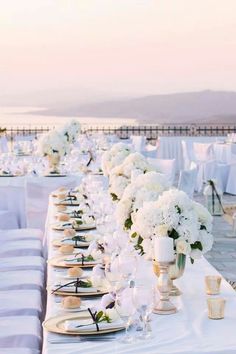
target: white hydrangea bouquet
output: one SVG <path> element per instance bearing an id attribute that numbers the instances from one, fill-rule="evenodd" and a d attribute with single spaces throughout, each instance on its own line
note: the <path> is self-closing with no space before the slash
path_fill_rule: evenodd
<path id="1" fill-rule="evenodd" d="M 212 227 L 212 217 L 206 208 L 200 204 L 191 200 L 184 192 L 174 189 L 172 189 L 163 193 L 157 201 L 144 203 L 143 207 L 137 211 L 133 217 L 132 233 L 131 237 L 135 243 L 137 249 L 152 256 L 152 251 L 153 247 L 152 240 L 156 237 L 166 235 L 174 239 L 175 250 L 177 254 L 189 255 L 192 263 L 202 255 L 210 250 L 213 244 L 213 237 L 211 233 Z"/>
<path id="2" fill-rule="evenodd" d="M 71 121 L 63 126 L 59 131 L 62 135 L 64 135 L 68 144 L 73 144 L 76 140 L 81 130 L 81 126 L 79 122 L 76 120 L 71 120 Z"/>
<path id="3" fill-rule="evenodd" d="M 134 213 L 135 213 L 142 207 L 144 202 L 152 201 L 156 201 L 162 192 L 168 189 L 169 185 L 163 175 L 154 171 L 139 175 L 133 182 L 131 182 L 125 189 L 123 195 L 120 201 L 118 202 L 116 210 L 116 217 L 118 224 L 126 230 L 130 230 L 132 226 L 133 222 L 132 218 Z"/>
<path id="4" fill-rule="evenodd" d="M 115 200 L 119 200 L 121 199 L 125 189 L 129 184 L 131 182 L 131 178 L 132 174 L 144 174 L 154 169 L 148 162 L 146 158 L 142 154 L 135 152 L 137 153 L 132 153 L 128 156 L 125 159 L 119 166 L 113 168 L 110 173 L 110 177 L 109 182 L 110 186 L 109 191 L 114 201 Z"/>
<path id="5" fill-rule="evenodd" d="M 48 132 L 48 133 L 41 136 L 38 143 L 38 151 L 40 155 L 45 156 L 50 156 L 54 154 L 58 154 L 61 158 L 62 157 L 68 152 L 68 144 L 65 137 L 59 131 L 55 130 L 52 130 Z"/>
<path id="6" fill-rule="evenodd" d="M 108 177 L 112 169 L 116 166 L 120 165 L 131 152 L 132 152 L 131 147 L 123 143 L 117 143 L 112 146 L 111 149 L 103 153 L 101 162 L 103 174 Z"/>

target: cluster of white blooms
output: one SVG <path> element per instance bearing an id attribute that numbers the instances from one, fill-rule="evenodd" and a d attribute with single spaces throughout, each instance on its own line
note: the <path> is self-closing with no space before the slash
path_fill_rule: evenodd
<path id="1" fill-rule="evenodd" d="M 118 202 L 116 210 L 116 217 L 118 224 L 126 229 L 130 229 L 132 225 L 133 221 L 132 219 L 135 212 L 136 212 L 143 206 L 144 202 L 156 201 L 163 191 L 168 190 L 169 186 L 163 174 L 158 173 L 153 171 L 140 175 L 125 188 L 123 195 L 120 201 Z"/>
<path id="2" fill-rule="evenodd" d="M 189 256 L 193 260 L 198 258 L 212 248 L 213 241 L 213 237 L 211 233 L 212 227 L 212 217 L 206 208 L 200 204 L 191 200 L 184 192 L 174 189 L 163 192 L 157 201 L 144 203 L 143 207 L 138 210 L 133 216 L 132 234 L 134 242 L 139 246 L 143 247 L 144 251 L 150 252 L 152 248 L 152 241 L 154 237 L 161 236 L 162 232 L 160 228 L 165 229 L 166 234 L 174 239 L 176 253 L 181 253 Z"/>
<path id="3" fill-rule="evenodd" d="M 55 153 L 58 153 L 61 157 L 67 154 L 68 152 L 68 144 L 65 138 L 61 133 L 56 130 L 52 130 L 46 134 L 42 135 L 40 139 L 39 140 L 38 147 L 38 151 L 40 155 L 45 156 L 49 156 Z"/>
<path id="4" fill-rule="evenodd" d="M 69 152 L 69 145 L 73 142 L 74 142 L 80 130 L 80 123 L 75 120 L 74 120 L 69 123 L 63 126 L 63 127 L 59 129 L 55 129 L 50 131 L 46 134 L 42 135 L 38 143 L 38 150 L 39 154 L 45 156 L 49 156 L 53 154 L 54 153 L 58 153 L 61 157 L 65 155 Z"/>
<path id="5" fill-rule="evenodd" d="M 153 170 L 153 168 L 148 162 L 146 158 L 142 154 L 135 152 L 137 153 L 132 153 L 128 155 L 125 159 L 120 165 L 113 168 L 110 173 L 110 186 L 109 191 L 114 200 L 119 200 L 121 199 L 125 189 L 130 183 L 132 174 L 136 174 L 138 173 L 143 174 Z"/>
<path id="6" fill-rule="evenodd" d="M 112 169 L 116 166 L 120 165 L 125 159 L 132 151 L 130 147 L 127 145 L 123 143 L 117 143 L 112 146 L 111 149 L 105 152 L 104 153 L 102 157 L 102 162 L 101 160 L 103 174 L 108 177 Z"/>
<path id="7" fill-rule="evenodd" d="M 76 120 L 71 120 L 71 121 L 63 126 L 59 131 L 66 139 L 69 144 L 71 144 L 75 142 L 77 138 L 79 133 L 80 133 L 81 127 L 80 123 Z"/>

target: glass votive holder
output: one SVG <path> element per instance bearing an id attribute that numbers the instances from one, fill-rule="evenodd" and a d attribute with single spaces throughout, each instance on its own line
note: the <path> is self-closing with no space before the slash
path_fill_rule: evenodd
<path id="1" fill-rule="evenodd" d="M 208 318 L 211 319 L 217 320 L 218 319 L 223 319 L 224 317 L 225 303 L 225 299 L 221 298 L 209 298 L 207 299 L 208 313 Z"/>
<path id="2" fill-rule="evenodd" d="M 206 293 L 209 295 L 218 295 L 220 293 L 221 279 L 222 279 L 221 277 L 216 275 L 217 276 L 212 275 L 214 276 L 205 276 L 205 281 Z"/>

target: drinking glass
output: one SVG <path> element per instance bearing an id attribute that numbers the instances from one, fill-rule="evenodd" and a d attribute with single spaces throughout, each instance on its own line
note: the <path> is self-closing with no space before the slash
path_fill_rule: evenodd
<path id="1" fill-rule="evenodd" d="M 141 327 L 141 332 L 138 336 L 138 338 L 143 339 L 148 339 L 152 337 L 151 332 L 151 327 L 149 321 L 149 317 L 152 311 L 154 303 L 154 293 L 153 288 L 147 285 L 139 285 L 134 287 L 133 294 L 133 303 L 136 309 L 139 314 L 139 317 L 141 321 L 142 329 Z"/>

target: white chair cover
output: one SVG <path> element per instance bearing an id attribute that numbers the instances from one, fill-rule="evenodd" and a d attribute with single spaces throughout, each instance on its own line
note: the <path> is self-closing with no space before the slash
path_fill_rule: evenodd
<path id="1" fill-rule="evenodd" d="M 17 228 L 19 227 L 17 217 L 15 213 L 7 210 L 0 210 L 0 229 L 5 230 L 13 228 Z"/>
<path id="2" fill-rule="evenodd" d="M 229 169 L 229 174 L 226 188 L 226 192 L 230 194 L 236 195 L 236 177 L 235 179 L 236 173 L 236 165 L 235 163 L 231 165 Z"/>
<path id="3" fill-rule="evenodd" d="M 43 240 L 43 234 L 41 230 L 37 229 L 8 229 L 10 230 L 1 231 L 0 229 L 0 241 L 5 240 L 10 240 L 14 241 L 21 240 Z"/>
<path id="4" fill-rule="evenodd" d="M 41 293 L 37 290 L 16 290 L 12 291 L 0 291 L 0 317 L 7 316 L 35 316 L 41 319 L 42 313 L 42 302 Z"/>
<path id="5" fill-rule="evenodd" d="M 17 348 L 14 347 L 10 348 L 0 348 L 0 353 L 3 354 L 14 354 L 12 353 L 17 354 L 40 354 L 40 351 L 36 349 L 22 348 Z"/>
<path id="6" fill-rule="evenodd" d="M 3 137 L 0 137 L 0 153 L 7 153 L 9 149 L 8 148 L 8 144 L 7 139 L 4 135 Z"/>
<path id="7" fill-rule="evenodd" d="M 0 256 L 1 258 L 8 257 L 14 257 L 35 256 L 42 256 L 42 242 L 39 240 L 17 240 L 19 241 L 11 240 L 13 241 L 7 240 L 2 240 L 1 243 L 0 252 Z"/>
<path id="8" fill-rule="evenodd" d="M 43 288 L 44 282 L 44 275 L 41 271 L 31 270 L 26 270 L 22 271 L 14 271 L 2 272 L 1 274 L 0 291 L 3 290 L 34 290 L 43 291 L 44 287 Z"/>
<path id="9" fill-rule="evenodd" d="M 185 171 L 189 170 L 191 161 L 191 158 L 189 154 L 189 150 L 187 146 L 187 142 L 184 140 L 182 140 L 181 143 L 182 148 L 182 152 L 184 168 Z"/>
<path id="10" fill-rule="evenodd" d="M 172 185 L 174 184 L 175 176 L 175 159 L 167 160 L 169 159 L 161 159 L 147 158 L 148 162 L 159 172 L 164 174 L 166 177 L 171 186 Z"/>
<path id="11" fill-rule="evenodd" d="M 34 178 L 26 180 L 26 210 L 27 228 L 36 228 L 44 230 L 47 212 L 49 194 L 56 189 L 62 186 L 64 186 L 69 189 L 75 187 L 78 183 L 79 178 L 75 177 L 68 177 L 64 178 L 60 177 L 48 177 L 43 178 Z"/>
<path id="12" fill-rule="evenodd" d="M 140 152 L 140 153 L 145 150 L 146 142 L 146 138 L 145 136 L 141 136 L 131 135 L 130 138 L 132 142 L 132 144 L 136 152 Z"/>
<path id="13" fill-rule="evenodd" d="M 8 186 L 0 187 L 0 209 L 8 210 L 16 215 L 13 217 L 17 219 L 17 225 L 16 227 L 12 225 L 11 226 L 10 228 L 18 228 L 22 228 L 26 226 L 25 207 L 25 195 L 24 188 L 19 186 L 7 185 Z M 1 230 L 1 226 L 0 224 L 0 228 Z"/>
<path id="14" fill-rule="evenodd" d="M 191 198 L 193 197 L 194 191 L 196 185 L 197 177 L 197 169 L 196 167 L 188 170 L 184 170 L 180 171 L 180 173 L 178 185 L 178 189 L 179 189 L 183 191 Z"/>
<path id="15" fill-rule="evenodd" d="M 41 271 L 44 275 L 45 269 L 45 261 L 43 257 L 37 256 L 25 256 L 23 257 L 7 257 L 2 260 L 1 265 L 1 272 L 26 270 L 34 270 Z"/>
<path id="16" fill-rule="evenodd" d="M 193 145 L 193 149 L 195 157 L 195 160 L 198 162 L 205 162 L 212 159 L 213 157 L 213 145 L 210 143 L 198 143 L 194 142 Z"/>
<path id="17" fill-rule="evenodd" d="M 0 348 L 12 348 L 9 353 L 13 354 L 18 353 L 13 348 L 30 348 L 31 350 L 35 349 L 39 350 L 41 346 L 41 334 L 42 330 L 40 321 L 37 317 L 33 316 L 12 316 L 10 317 L 1 317 L 0 324 Z M 26 351 L 23 353 L 25 354 L 28 352 Z M 1 350 L 1 354 L 3 353 Z"/>

